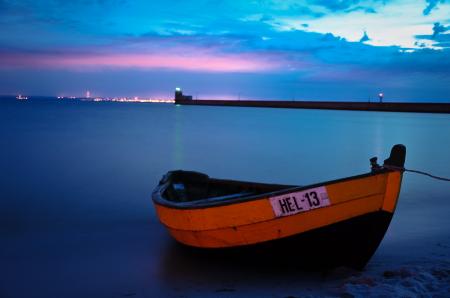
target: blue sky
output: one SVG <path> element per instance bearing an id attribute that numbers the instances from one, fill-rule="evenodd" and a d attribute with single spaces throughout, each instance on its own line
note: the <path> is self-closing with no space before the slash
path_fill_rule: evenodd
<path id="1" fill-rule="evenodd" d="M 188 93 L 201 98 L 221 98 L 333 100 L 375 100 L 378 92 L 385 92 L 386 100 L 437 101 L 450 100 L 450 2 L 443 0 L 378 0 L 364 1 L 352 0 L 330 1 L 321 0 L 213 1 L 200 0 L 163 2 L 157 1 L 97 0 L 67 1 L 61 0 L 21 1 L 0 0 L 0 94 L 80 95 L 89 89 L 94 96 L 171 96 L 174 86 L 180 86 Z"/>

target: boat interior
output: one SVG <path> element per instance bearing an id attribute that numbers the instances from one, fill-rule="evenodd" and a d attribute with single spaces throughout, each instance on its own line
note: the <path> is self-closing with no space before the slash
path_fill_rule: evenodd
<path id="1" fill-rule="evenodd" d="M 278 191 L 301 187 L 297 185 L 289 185 L 271 184 L 228 180 L 211 178 L 207 175 L 199 172 L 178 170 L 169 172 L 164 176 L 159 185 L 159 189 L 162 190 L 161 197 L 165 200 L 176 203 L 189 203 L 198 204 L 231 200 L 237 198 L 246 198 L 266 193 L 276 192 Z M 374 174 L 385 171 L 393 167 L 402 170 L 405 161 L 406 149 L 404 145 L 398 144 L 392 147 L 390 157 L 384 161 L 383 166 L 378 165 L 376 156 L 370 160 L 372 167 L 372 174 Z M 363 176 L 367 174 L 350 177 L 343 179 L 350 179 Z"/>
<path id="2" fill-rule="evenodd" d="M 220 201 L 227 200 L 239 197 L 245 197 L 296 187 L 292 185 L 287 185 L 269 184 L 217 179 L 209 178 L 209 176 L 201 173 L 189 171 L 178 171 L 172 171 L 166 174 L 161 183 L 167 186 L 162 195 L 165 199 L 174 202 L 188 202 L 205 200 L 212 201 Z"/>

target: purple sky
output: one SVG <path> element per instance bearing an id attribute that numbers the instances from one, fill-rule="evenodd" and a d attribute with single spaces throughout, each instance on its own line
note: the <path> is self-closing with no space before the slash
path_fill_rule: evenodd
<path id="1" fill-rule="evenodd" d="M 61 96 L 83 95 L 89 89 L 93 96 L 110 96 L 171 97 L 174 88 L 179 85 L 188 94 L 201 98 L 236 98 L 262 99 L 375 100 L 379 92 L 385 93 L 385 100 L 418 101 L 450 101 L 450 4 L 444 0 L 378 0 L 364 1 L 352 0 L 330 1 L 318 0 L 210 1 L 204 0 L 163 2 L 159 1 L 128 1 L 124 0 L 70 1 L 57 0 L 27 1 L 0 0 L 0 20 L 2 31 L 0 38 L 0 94 L 54 95 Z"/>

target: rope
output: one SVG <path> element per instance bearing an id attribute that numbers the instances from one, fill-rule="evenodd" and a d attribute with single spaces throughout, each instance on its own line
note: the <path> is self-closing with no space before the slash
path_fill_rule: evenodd
<path id="1" fill-rule="evenodd" d="M 436 176 L 429 173 L 417 170 L 413 170 L 404 168 L 405 167 L 400 167 L 389 165 L 385 165 L 382 167 L 389 169 L 398 170 L 415 173 L 427 176 L 437 180 L 446 181 L 450 182 L 450 178 Z"/>

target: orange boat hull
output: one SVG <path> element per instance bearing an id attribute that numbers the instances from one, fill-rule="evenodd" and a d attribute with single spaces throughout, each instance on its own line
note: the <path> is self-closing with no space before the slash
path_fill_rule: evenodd
<path id="1" fill-rule="evenodd" d="M 233 204 L 203 208 L 187 209 L 172 208 L 154 202 L 159 219 L 166 226 L 170 233 L 177 241 L 190 246 L 205 248 L 220 248 L 250 245 L 284 238 L 334 224 L 364 215 L 380 211 L 393 214 L 399 194 L 402 176 L 400 171 L 392 171 L 355 179 L 350 179 L 325 185 L 330 201 L 329 206 L 295 214 L 290 216 L 276 217 L 268 198 L 265 197 L 255 200 Z"/>

